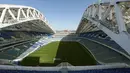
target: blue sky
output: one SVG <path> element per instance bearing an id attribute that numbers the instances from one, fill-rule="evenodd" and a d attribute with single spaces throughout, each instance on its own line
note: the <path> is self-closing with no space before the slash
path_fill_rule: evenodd
<path id="1" fill-rule="evenodd" d="M 33 7 L 41 11 L 46 17 L 50 25 L 56 30 L 76 30 L 78 26 L 84 11 L 87 7 L 89 5 L 96 2 L 98 0 L 1 0 L 0 4 L 1 3 L 2 4 L 11 4 L 24 5 Z"/>

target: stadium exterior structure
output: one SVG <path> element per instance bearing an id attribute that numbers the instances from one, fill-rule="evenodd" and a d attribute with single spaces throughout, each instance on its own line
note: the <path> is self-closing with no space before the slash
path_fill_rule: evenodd
<path id="1" fill-rule="evenodd" d="M 54 34 L 55 32 L 49 24 L 48 21 L 47 21 L 45 16 L 38 10 L 34 8 L 26 6 L 16 5 L 1 4 L 0 7 L 0 28 L 4 30 L 15 30 L 20 31 L 18 30 L 23 31 L 21 30 L 28 31 L 36 31 L 50 33 Z"/>
<path id="2" fill-rule="evenodd" d="M 35 49 L 36 48 L 36 44 L 38 40 L 42 38 L 41 37 L 45 36 L 49 37 L 48 36 L 55 34 L 55 30 L 53 30 L 46 19 L 46 17 L 38 10 L 32 7 L 19 5 L 0 4 L 0 44 L 1 42 L 0 51 L 4 53 L 0 53 L 4 56 L 0 58 L 3 64 L 3 59 L 8 59 L 8 60 L 4 60 L 6 63 L 10 60 L 12 60 L 18 57 L 19 56 L 28 49 L 34 44 L 33 49 L 35 45 Z M 11 52 L 14 53 L 14 56 L 12 56 Z M 19 52 L 15 53 L 17 49 Z M 23 46 L 24 47 L 23 52 L 22 50 Z M 6 52 L 7 54 L 6 56 L 5 54 Z M 20 52 L 21 50 L 22 52 Z M 10 50 L 11 49 L 13 50 Z"/>
<path id="3" fill-rule="evenodd" d="M 129 8 L 130 9 L 129 5 L 130 1 L 128 0 L 102 0 L 101 2 L 94 4 L 93 4 L 89 6 L 88 7 L 85 11 L 81 20 L 80 24 L 77 29 L 77 33 L 84 33 L 94 31 L 101 30 L 113 40 L 129 54 L 130 54 L 129 44 L 130 42 L 130 34 L 129 36 L 130 32 L 129 30 L 130 26 L 130 22 L 129 15 L 130 17 L 129 13 L 130 14 Z"/>
<path id="4" fill-rule="evenodd" d="M 17 43 L 19 46 L 19 44 L 22 45 L 23 43 L 22 49 L 23 47 L 28 48 L 27 44 L 28 45 L 32 45 L 32 43 L 36 42 L 38 36 L 38 40 L 45 34 L 54 34 L 55 32 L 48 24 L 47 26 L 47 22 L 43 15 L 37 10 L 31 7 L 24 6 L 8 5 L 1 5 L 1 15 L 0 20 L 1 24 L 0 28 L 1 27 L 2 32 L 1 32 L 4 36 L 0 36 L 2 37 L 2 41 L 7 40 L 5 41 L 10 40 L 9 44 L 12 40 L 15 41 L 13 44 L 8 45 L 8 46 L 16 44 L 16 39 L 19 40 L 23 40 Z M 123 63 L 114 63 L 110 64 L 103 65 L 89 66 L 69 66 L 65 65 L 58 67 L 32 67 L 20 66 L 4 65 L 0 65 L 0 73 L 34 73 L 81 73 L 115 73 L 115 72 L 122 73 L 129 73 L 129 66 L 127 64 Z M 11 33 L 9 32 L 19 35 L 19 34 L 26 37 L 21 37 L 19 38 L 15 36 L 16 37 L 8 37 L 11 39 L 6 39 L 5 36 L 7 36 L 3 34 L 7 33 Z M 5 48 L 5 46 L 1 46 L 4 48 L 0 51 L 2 51 L 2 56 L 3 56 L 5 52 L 9 50 Z M 36 41 L 30 41 L 33 39 L 36 39 Z M 20 47 L 16 45 L 12 47 L 14 48 L 16 46 L 20 48 Z M 15 50 L 19 50 L 21 49 L 15 48 Z M 8 34 L 12 36 L 14 34 Z M 3 44 L 5 45 L 7 42 Z M 4 51 L 5 49 L 7 50 L 5 51 Z M 10 57 L 9 55 L 8 59 Z M 4 33 L 3 31 L 4 29 Z M 29 39 L 30 37 L 31 39 Z M 25 42 L 26 40 L 26 44 Z M 19 32 L 21 33 L 18 33 Z"/>
<path id="5" fill-rule="evenodd" d="M 128 0 L 102 0 L 102 1 L 91 5 L 86 8 L 85 12 L 84 12 L 78 27 L 76 33 L 77 33 L 79 37 L 87 39 L 103 45 L 109 47 L 109 49 L 114 50 L 112 51 L 106 52 L 106 49 L 104 48 L 101 50 L 99 50 L 97 46 L 95 50 L 89 48 L 93 53 L 94 51 L 99 52 L 95 54 L 94 52 L 93 54 L 98 57 L 98 56 L 102 56 L 106 54 L 107 52 L 110 53 L 104 57 L 109 56 L 114 52 L 118 53 L 118 55 L 114 55 L 108 59 L 105 60 L 109 61 L 110 59 L 113 60 L 112 62 L 116 61 L 118 56 L 123 56 L 127 57 L 128 62 L 130 62 L 130 55 L 129 50 L 130 50 L 129 46 L 130 38 L 129 39 L 130 35 L 129 28 L 130 23 L 129 16 L 130 16 L 129 13 L 130 12 L 129 9 L 130 9 L 129 5 L 130 1 Z M 119 60 L 121 64 L 121 61 L 125 61 L 123 62 L 126 63 L 126 60 L 125 60 L 122 58 Z M 102 59 L 104 58 L 100 57 L 99 58 L 103 58 Z"/>

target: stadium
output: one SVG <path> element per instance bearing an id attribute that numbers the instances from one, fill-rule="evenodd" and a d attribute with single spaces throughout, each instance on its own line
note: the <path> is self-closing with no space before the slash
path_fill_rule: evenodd
<path id="1" fill-rule="evenodd" d="M 130 43 L 129 26 L 130 19 L 129 21 L 130 6 L 129 8 L 130 1 L 128 0 L 121 0 L 111 1 L 107 0 L 109 1 L 101 1 L 103 2 L 93 4 L 89 6 L 88 7 L 83 14 L 76 31 L 72 30 L 69 30 L 57 31 L 52 28 L 48 22 L 44 14 L 43 14 L 38 10 L 32 7 L 27 6 L 17 5 L 1 4 L 0 7 L 0 63 L 0 73 L 129 73 L 130 71 L 130 51 L 129 47 Z"/>

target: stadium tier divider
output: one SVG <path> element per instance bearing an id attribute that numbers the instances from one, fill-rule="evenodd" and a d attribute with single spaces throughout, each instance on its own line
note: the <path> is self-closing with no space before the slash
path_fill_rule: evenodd
<path id="1" fill-rule="evenodd" d="M 112 63 L 114 64 L 110 63 L 112 64 L 101 65 L 89 66 L 69 66 L 63 67 L 65 66 L 57 67 L 43 67 L 35 66 L 37 67 L 25 66 L 18 66 L 4 65 L 0 65 L 0 70 L 23 70 L 36 71 L 60 71 L 64 68 L 66 68 L 66 70 L 71 71 L 85 70 L 92 70 L 105 69 L 121 68 L 130 68 L 130 66 L 126 65 L 128 64 L 122 63 Z"/>

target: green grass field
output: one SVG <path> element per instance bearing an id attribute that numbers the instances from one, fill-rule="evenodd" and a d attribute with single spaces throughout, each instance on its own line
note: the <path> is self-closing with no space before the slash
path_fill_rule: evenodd
<path id="1" fill-rule="evenodd" d="M 21 65 L 28 66 L 55 66 L 61 63 L 62 62 L 67 62 L 71 64 L 71 65 L 78 66 L 94 65 L 96 64 L 96 63 L 95 59 L 93 57 L 84 46 L 83 46 L 77 42 L 61 41 L 58 41 L 50 43 L 47 45 L 42 47 L 38 50 L 34 52 L 25 58 L 21 61 Z"/>

